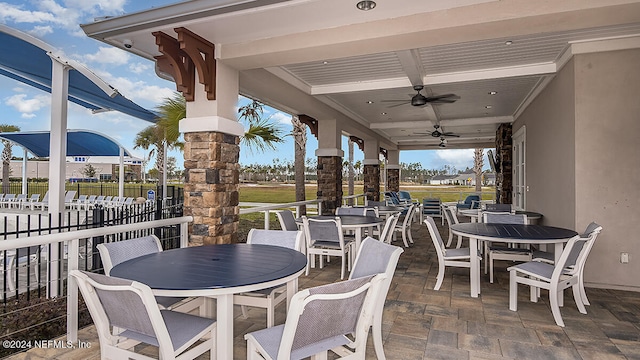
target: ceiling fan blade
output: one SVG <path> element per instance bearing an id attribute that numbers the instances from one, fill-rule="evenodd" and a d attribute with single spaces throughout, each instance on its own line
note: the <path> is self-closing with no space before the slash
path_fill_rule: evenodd
<path id="1" fill-rule="evenodd" d="M 450 132 L 447 132 L 445 133 L 440 134 L 443 136 L 452 137 L 459 137 L 461 136 Z"/>
<path id="2" fill-rule="evenodd" d="M 434 96 L 430 97 L 427 97 L 427 102 L 438 104 L 439 103 L 452 103 L 460 99 L 460 97 L 454 94 L 445 94 L 443 95 Z"/>
<path id="3" fill-rule="evenodd" d="M 399 100 L 401 99 L 396 99 L 394 100 L 382 100 L 379 102 L 406 102 L 411 101 L 406 99 Z"/>

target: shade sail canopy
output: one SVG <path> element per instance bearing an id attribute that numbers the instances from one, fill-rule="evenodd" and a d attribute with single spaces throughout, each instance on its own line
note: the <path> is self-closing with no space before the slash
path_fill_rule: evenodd
<path id="1" fill-rule="evenodd" d="M 97 112 L 115 110 L 146 121 L 156 122 L 157 114 L 141 107 L 120 94 L 112 87 L 84 66 L 70 59 L 66 59 L 57 54 L 57 50 L 37 38 L 0 24 L 0 43 L 5 51 L 0 51 L 0 74 L 6 76 L 51 93 L 52 83 L 52 57 L 69 66 L 68 100 Z"/>
<path id="2" fill-rule="evenodd" d="M 119 156 L 119 150 L 121 146 L 124 150 L 124 157 L 131 156 L 129 152 L 117 142 L 104 135 L 98 133 L 85 130 L 67 130 L 67 152 L 66 156 Z M 26 149 L 37 157 L 49 157 L 50 141 L 50 132 L 46 131 L 40 131 L 38 132 L 22 132 L 0 133 L 0 139 L 8 140 Z"/>

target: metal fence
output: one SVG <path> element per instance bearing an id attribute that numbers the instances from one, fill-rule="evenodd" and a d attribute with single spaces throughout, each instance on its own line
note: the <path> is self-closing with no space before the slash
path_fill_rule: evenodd
<path id="1" fill-rule="evenodd" d="M 52 339 L 65 334 L 67 317 L 66 294 L 66 275 L 71 259 L 78 269 L 97 272 L 101 272 L 103 267 L 96 247 L 99 243 L 118 241 L 153 234 L 161 240 L 164 249 L 168 249 L 180 247 L 182 228 L 179 224 L 150 228 L 139 227 L 135 230 L 120 232 L 80 239 L 77 259 L 72 259 L 66 242 L 61 242 L 0 251 L 0 340 L 31 340 L 35 338 Z M 12 214 L 0 220 L 0 240 L 20 239 L 49 234 L 67 233 L 90 229 L 107 228 L 120 225 L 144 223 L 155 220 L 178 218 L 183 215 L 182 204 L 177 204 L 161 207 L 161 199 L 156 203 L 148 203 L 116 208 L 97 207 L 90 210 L 64 212 L 54 217 L 45 213 L 32 213 Z M 78 319 L 81 327 L 92 322 L 88 313 L 80 311 Z M 0 348 L 0 359 L 16 351 L 16 350 Z"/>
<path id="2" fill-rule="evenodd" d="M 99 183 L 76 182 L 72 183 L 67 182 L 65 185 L 65 190 L 75 190 L 78 194 L 91 195 L 118 196 L 118 183 L 99 182 Z M 147 198 L 147 192 L 151 190 L 155 191 L 156 198 L 162 198 L 162 187 L 155 184 L 141 184 L 125 183 L 123 197 L 142 197 Z M 27 182 L 26 195 L 39 194 L 44 195 L 49 189 L 49 182 Z M 184 198 L 183 187 L 174 185 L 167 185 L 167 198 L 171 199 L 176 203 L 184 203 Z M 9 194 L 18 194 L 22 193 L 22 182 L 10 182 L 9 188 L 2 193 Z"/>

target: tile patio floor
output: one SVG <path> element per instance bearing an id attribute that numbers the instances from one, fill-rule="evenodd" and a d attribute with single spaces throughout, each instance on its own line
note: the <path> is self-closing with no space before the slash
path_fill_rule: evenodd
<path id="1" fill-rule="evenodd" d="M 519 290 L 518 313 L 508 310 L 508 274 L 505 270 L 507 262 L 498 262 L 496 283 L 490 284 L 487 276 L 483 276 L 481 285 L 482 293 L 479 298 L 470 298 L 468 269 L 448 269 L 441 291 L 433 291 L 437 269 L 437 257 L 425 226 L 417 223 L 413 225 L 414 245 L 407 249 L 401 256 L 385 306 L 383 330 L 385 352 L 388 360 L 455 359 L 640 359 L 640 293 L 587 288 L 587 294 L 592 305 L 587 307 L 588 315 L 579 314 L 569 291 L 565 292 L 565 306 L 561 310 L 566 328 L 556 326 L 546 300 L 547 294 L 544 290 L 539 303 L 529 303 L 528 290 L 523 285 Z M 99 359 L 99 347 L 95 329 L 89 326 L 80 332 L 79 340 L 91 342 L 92 348 L 72 351 L 34 349 L 26 353 L 16 355 L 11 359 Z M 246 345 L 242 334 L 266 327 L 265 310 L 251 308 L 248 319 L 243 319 L 237 306 L 235 325 L 235 359 L 246 359 Z M 300 276 L 300 287 L 305 288 L 337 281 L 340 273 L 340 262 L 335 260 L 323 269 L 312 269 L 310 276 Z M 284 307 L 280 306 L 275 323 L 283 323 L 285 316 Z M 375 359 L 370 336 L 366 359 Z"/>

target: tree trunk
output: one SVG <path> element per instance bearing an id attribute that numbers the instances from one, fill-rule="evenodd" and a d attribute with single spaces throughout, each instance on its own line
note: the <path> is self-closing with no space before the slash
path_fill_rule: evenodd
<path id="1" fill-rule="evenodd" d="M 475 192 L 481 192 L 482 188 L 482 178 L 483 156 L 483 149 L 478 148 L 474 150 L 474 165 L 473 169 L 475 174 Z"/>
<path id="2" fill-rule="evenodd" d="M 354 143 L 350 138 L 348 141 L 348 195 L 354 195 Z M 349 199 L 349 205 L 353 205 L 353 199 Z"/>
<path id="3" fill-rule="evenodd" d="M 293 125 L 292 133 L 294 138 L 294 145 L 295 151 L 294 155 L 295 177 L 295 187 L 296 201 L 302 201 L 306 200 L 305 191 L 305 166 L 306 144 L 306 127 L 296 116 L 292 116 L 291 120 Z M 306 214 L 306 206 L 301 206 L 299 216 Z"/>

